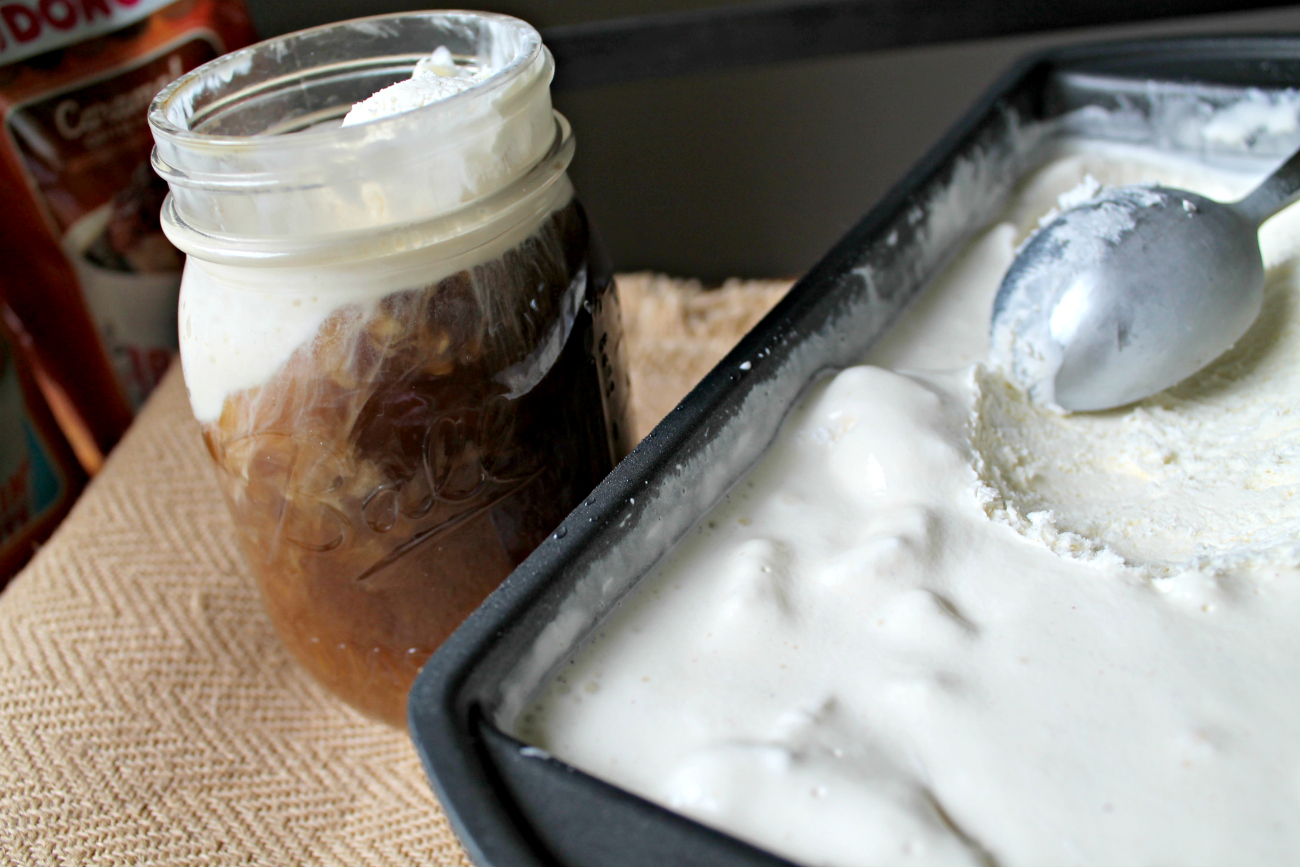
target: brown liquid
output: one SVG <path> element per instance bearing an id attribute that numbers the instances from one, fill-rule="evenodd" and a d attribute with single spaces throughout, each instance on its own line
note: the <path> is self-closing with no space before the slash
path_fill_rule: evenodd
<path id="1" fill-rule="evenodd" d="M 205 426 L 204 434 L 272 620 L 294 655 L 324 684 L 362 712 L 397 725 L 404 725 L 406 692 L 424 660 L 597 483 L 628 448 L 627 377 L 621 354 L 621 332 L 612 280 L 591 239 L 584 213 L 575 201 L 550 215 L 533 236 L 501 257 L 423 288 L 388 295 L 366 319 L 357 307 L 336 311 L 268 384 L 228 397 L 218 424 Z M 545 369 L 547 339 L 563 314 L 566 291 L 576 279 L 584 299 L 558 357 Z M 509 391 L 529 382 L 542 378 L 515 399 Z"/>

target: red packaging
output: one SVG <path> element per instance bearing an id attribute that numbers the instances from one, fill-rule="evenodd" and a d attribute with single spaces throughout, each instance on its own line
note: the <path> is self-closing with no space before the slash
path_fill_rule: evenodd
<path id="1" fill-rule="evenodd" d="M 152 141 L 145 117 L 149 103 L 163 86 L 186 71 L 255 39 L 243 0 L 0 0 L 0 205 L 0 292 L 33 340 L 39 362 L 72 411 L 59 418 L 101 453 L 107 452 L 130 423 L 132 416 L 166 369 L 176 349 L 176 306 L 183 258 L 160 233 L 159 209 L 167 188 L 148 167 Z"/>
<path id="2" fill-rule="evenodd" d="M 8 309 L 0 305 L 0 589 L 27 562 L 37 545 L 47 539 L 75 501 L 87 480 L 45 402 L 28 359 L 30 341 L 9 326 L 17 324 Z"/>

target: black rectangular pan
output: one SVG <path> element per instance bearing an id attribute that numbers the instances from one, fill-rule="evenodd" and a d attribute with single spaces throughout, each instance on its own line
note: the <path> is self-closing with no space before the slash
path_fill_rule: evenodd
<path id="1" fill-rule="evenodd" d="M 1062 137 L 1116 140 L 1209 157 L 1251 155 L 1281 159 L 1300 144 L 1300 132 L 1261 132 L 1236 148 L 1206 142 L 1199 133 L 1210 118 L 1246 98 L 1281 98 L 1300 86 L 1300 37 L 1225 37 L 1103 44 L 1051 50 L 1018 62 L 948 133 L 791 291 L 435 654 L 418 677 L 409 699 L 409 729 L 438 796 L 473 860 L 481 867 L 662 867 L 755 867 L 790 863 L 584 774 L 510 737 L 513 721 L 536 690 L 577 648 L 621 599 L 760 456 L 807 385 L 822 374 L 856 362 L 960 246 L 998 213 L 1018 180 L 1045 160 Z"/>

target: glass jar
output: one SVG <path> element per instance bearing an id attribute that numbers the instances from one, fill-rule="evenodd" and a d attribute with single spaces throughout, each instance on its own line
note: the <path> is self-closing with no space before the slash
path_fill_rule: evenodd
<path id="1" fill-rule="evenodd" d="M 575 147 L 567 122 L 550 107 L 551 59 L 534 28 L 504 15 L 448 12 L 377 16 L 294 33 L 224 56 L 178 79 L 151 106 L 155 168 L 172 188 L 162 216 L 167 237 L 188 255 L 179 303 L 180 350 L 191 402 L 271 619 L 293 654 L 327 687 L 369 715 L 401 726 L 409 684 L 428 655 L 585 496 L 629 448 L 628 394 L 617 302 L 610 273 L 565 171 Z M 416 61 L 443 45 L 460 65 L 493 70 L 470 89 L 422 108 L 346 128 L 339 121 L 352 104 L 409 75 Z"/>

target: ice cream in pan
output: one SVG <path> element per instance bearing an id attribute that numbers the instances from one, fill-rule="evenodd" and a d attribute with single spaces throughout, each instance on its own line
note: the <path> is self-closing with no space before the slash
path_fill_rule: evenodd
<path id="1" fill-rule="evenodd" d="M 1271 166 L 1229 172 L 1135 148 L 1078 143 L 1027 179 L 1000 218 L 960 254 L 859 366 L 817 384 L 794 411 L 770 451 L 611 617 L 519 720 L 517 734 L 585 771 L 806 865 L 1284 864 L 1300 856 L 1300 568 L 1300 417 L 1299 212 L 1285 211 L 1265 226 L 1260 239 L 1267 271 L 1263 313 L 1236 346 L 1192 378 L 1130 407 L 1075 415 L 1038 405 L 987 359 L 989 308 L 1014 252 L 1047 216 L 1109 186 L 1153 181 L 1227 201 L 1241 197 Z"/>

